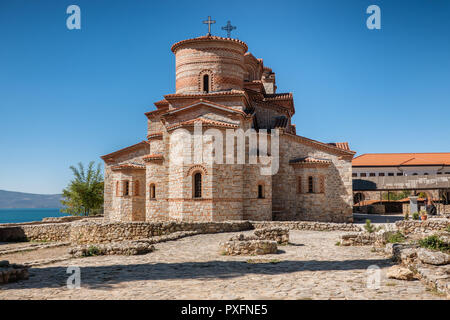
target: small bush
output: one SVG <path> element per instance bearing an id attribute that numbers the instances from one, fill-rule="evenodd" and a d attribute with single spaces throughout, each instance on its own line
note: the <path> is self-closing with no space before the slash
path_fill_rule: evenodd
<path id="1" fill-rule="evenodd" d="M 374 227 L 371 223 L 371 221 L 372 220 L 368 219 L 367 218 L 366 223 L 364 227 L 367 232 L 372 233 L 376 231 Z"/>
<path id="2" fill-rule="evenodd" d="M 420 240 L 419 241 L 419 245 L 424 248 L 446 252 L 450 251 L 450 246 L 442 241 L 437 235 L 432 235 Z"/>
<path id="3" fill-rule="evenodd" d="M 97 247 L 93 245 L 91 245 L 84 254 L 84 256 L 88 257 L 89 256 L 96 256 L 100 254 L 100 249 Z"/>
<path id="4" fill-rule="evenodd" d="M 404 216 L 404 220 L 409 220 L 409 214 L 407 211 Z"/>
<path id="5" fill-rule="evenodd" d="M 412 216 L 413 220 L 419 220 L 419 213 L 418 212 L 414 212 Z"/>
<path id="6" fill-rule="evenodd" d="M 446 231 L 449 232 L 450 232 L 450 224 L 448 227 L 447 225 Z"/>
<path id="7" fill-rule="evenodd" d="M 396 233 L 388 235 L 387 239 L 385 240 L 389 243 L 399 243 L 404 242 L 406 238 L 405 237 L 401 232 L 396 232 Z"/>

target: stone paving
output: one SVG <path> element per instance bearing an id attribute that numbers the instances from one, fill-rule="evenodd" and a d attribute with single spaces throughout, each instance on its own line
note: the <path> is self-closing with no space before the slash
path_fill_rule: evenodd
<path id="1" fill-rule="evenodd" d="M 339 238 L 341 232 L 291 231 L 290 245 L 279 246 L 279 253 L 261 256 L 222 256 L 219 252 L 219 243 L 239 233 L 206 234 L 194 236 L 155 245 L 156 251 L 145 255 L 135 256 L 103 256 L 72 259 L 30 269 L 30 280 L 0 286 L 0 299 L 260 299 L 446 299 L 430 291 L 420 281 L 402 281 L 385 278 L 386 269 L 392 265 L 391 261 L 379 253 L 372 252 L 371 247 L 341 247 L 335 245 Z M 380 289 L 367 289 L 367 267 L 378 264 L 382 275 Z M 81 289 L 67 289 L 66 281 L 69 276 L 66 272 L 68 266 L 79 266 L 81 270 Z M 8 259 L 8 255 L 1 258 Z"/>

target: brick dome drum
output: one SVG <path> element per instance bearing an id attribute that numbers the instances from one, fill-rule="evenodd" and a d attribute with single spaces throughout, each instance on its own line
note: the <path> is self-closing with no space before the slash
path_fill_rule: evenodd
<path id="1" fill-rule="evenodd" d="M 204 36 L 197 38 L 185 40 L 176 43 L 172 46 L 172 50 L 175 54 L 176 62 L 176 93 L 197 93 L 226 91 L 234 89 L 241 90 L 243 89 L 244 76 L 246 72 L 244 59 L 244 55 L 247 51 L 247 45 L 243 42 L 237 39 L 225 38 L 214 36 Z"/>

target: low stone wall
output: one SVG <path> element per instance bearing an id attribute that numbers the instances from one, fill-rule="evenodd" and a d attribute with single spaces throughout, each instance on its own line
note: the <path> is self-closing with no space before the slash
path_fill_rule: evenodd
<path id="1" fill-rule="evenodd" d="M 0 226 L 0 242 L 34 241 L 68 241 L 70 235 L 71 223 L 56 223 L 58 224 L 51 223 L 53 224 L 45 224 L 14 226 Z"/>
<path id="2" fill-rule="evenodd" d="M 0 284 L 4 284 L 27 279 L 29 278 L 28 268 L 24 266 L 15 264 L 9 264 L 9 262 L 5 260 L 1 261 L 0 262 Z"/>
<path id="3" fill-rule="evenodd" d="M 106 244 L 90 245 L 82 245 L 74 247 L 69 250 L 69 254 L 74 257 L 82 257 L 102 255 L 136 255 L 145 254 L 154 251 L 154 246 L 146 242 L 142 242 L 138 241 L 126 241 L 110 243 Z"/>
<path id="4" fill-rule="evenodd" d="M 70 242 L 80 244 L 117 242 L 119 241 L 144 239 L 182 231 L 194 231 L 201 234 L 227 232 L 236 232 L 253 229 L 251 225 L 248 221 L 231 221 L 229 222 L 157 222 L 153 223 L 149 222 L 110 222 L 106 223 L 92 222 L 76 222 L 72 224 L 70 232 Z"/>
<path id="5" fill-rule="evenodd" d="M 450 225 L 450 219 L 442 218 L 432 218 L 424 221 L 418 220 L 407 220 L 397 221 L 395 224 L 398 230 L 404 234 L 417 233 L 429 233 L 437 231 L 443 231 L 447 229 Z"/>
<path id="6" fill-rule="evenodd" d="M 273 254 L 277 252 L 277 245 L 276 241 L 266 240 L 232 240 L 220 244 L 220 253 L 226 255 L 256 255 Z"/>
<path id="7" fill-rule="evenodd" d="M 380 242 L 380 237 L 376 234 L 374 233 L 360 232 L 358 233 L 350 233 L 341 235 L 341 239 L 340 244 L 342 246 L 360 246 L 373 245 Z"/>
<path id="8" fill-rule="evenodd" d="M 277 244 L 288 244 L 289 242 L 289 229 L 285 228 L 277 227 L 273 227 L 271 228 L 267 228 L 255 229 L 254 234 L 257 238 L 267 240 L 272 240 L 277 242 Z"/>
<path id="9" fill-rule="evenodd" d="M 213 222 L 105 222 L 101 219 L 82 219 L 78 221 L 53 223 L 28 224 L 12 226 L 8 225 L 0 225 L 0 242 L 35 241 L 68 242 L 76 244 L 108 243 L 129 240 L 145 239 L 182 231 L 194 231 L 200 233 L 236 232 L 254 229 L 272 229 L 274 240 L 284 242 L 283 235 L 274 235 L 284 229 L 288 230 L 343 231 L 361 231 L 360 227 L 353 224 L 300 221 L 257 221 L 253 222 L 245 221 Z"/>
<path id="10" fill-rule="evenodd" d="M 251 223 L 255 229 L 266 228 L 286 228 L 290 230 L 300 230 L 323 231 L 360 231 L 363 229 L 359 226 L 354 224 L 346 223 L 330 223 L 322 222 L 300 221 L 251 221 Z"/>
<path id="11" fill-rule="evenodd" d="M 371 233 L 367 232 L 349 233 L 341 235 L 340 245 L 345 246 L 363 246 L 372 245 L 376 246 L 381 247 L 385 246 L 390 236 L 398 232 L 396 231 L 391 231 L 382 230 L 375 232 Z"/>

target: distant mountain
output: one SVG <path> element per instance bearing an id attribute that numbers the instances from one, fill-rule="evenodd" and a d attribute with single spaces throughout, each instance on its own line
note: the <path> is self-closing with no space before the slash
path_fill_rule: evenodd
<path id="1" fill-rule="evenodd" d="M 9 209 L 16 208 L 60 208 L 61 206 L 60 201 L 62 194 L 47 195 L 15 192 L 0 190 L 0 208 L 5 208 Z"/>

